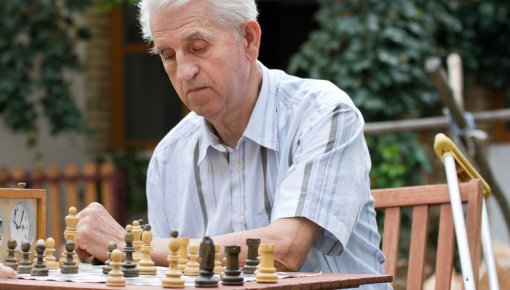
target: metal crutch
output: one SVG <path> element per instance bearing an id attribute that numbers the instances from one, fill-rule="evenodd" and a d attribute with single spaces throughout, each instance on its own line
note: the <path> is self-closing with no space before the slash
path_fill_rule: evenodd
<path id="1" fill-rule="evenodd" d="M 434 148 L 436 153 L 440 160 L 444 163 L 453 216 L 456 235 L 461 265 L 464 287 L 466 290 L 475 289 L 471 256 L 469 250 L 463 212 L 460 198 L 459 181 L 464 182 L 474 179 L 479 179 L 483 182 L 484 199 L 482 199 L 482 215 L 481 236 L 483 256 L 486 263 L 490 290 L 499 290 L 499 285 L 494 255 L 493 245 L 489 226 L 485 200 L 490 194 L 491 190 L 487 183 L 465 157 L 451 139 L 441 133 L 435 136 Z"/>

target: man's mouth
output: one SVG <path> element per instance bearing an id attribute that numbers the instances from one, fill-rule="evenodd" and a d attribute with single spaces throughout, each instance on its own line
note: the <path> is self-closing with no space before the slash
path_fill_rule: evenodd
<path id="1" fill-rule="evenodd" d="M 194 87 L 196 88 L 192 88 L 188 90 L 188 93 L 195 93 L 205 89 L 207 87 Z"/>

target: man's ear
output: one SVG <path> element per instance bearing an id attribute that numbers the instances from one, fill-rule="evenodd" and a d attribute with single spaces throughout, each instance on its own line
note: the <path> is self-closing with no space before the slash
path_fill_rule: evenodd
<path id="1" fill-rule="evenodd" d="M 260 47 L 261 31 L 260 26 L 257 21 L 253 20 L 246 20 L 242 26 L 242 33 L 245 35 L 242 35 L 246 48 L 246 55 L 249 61 L 253 61 L 257 60 Z"/>

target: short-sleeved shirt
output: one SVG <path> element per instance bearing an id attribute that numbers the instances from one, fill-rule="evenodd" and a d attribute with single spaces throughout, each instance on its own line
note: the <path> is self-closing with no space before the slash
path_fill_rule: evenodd
<path id="1" fill-rule="evenodd" d="M 310 251 L 301 271 L 343 273 L 383 273 L 384 256 L 379 249 L 380 237 L 377 230 L 373 199 L 370 193 L 369 173 L 371 162 L 363 134 L 364 122 L 363 117 L 346 93 L 328 81 L 304 79 L 289 75 L 279 70 L 269 70 L 259 62 L 262 73 L 262 86 L 255 106 L 247 126 L 236 147 L 232 149 L 222 144 L 206 120 L 192 112 L 165 136 L 154 151 L 148 170 L 147 187 L 148 210 L 149 218 L 155 236 L 168 237 L 172 230 L 178 230 L 181 236 L 193 238 L 217 235 L 263 227 L 278 219 L 290 217 L 305 217 L 324 229 Z M 387 285 L 367 286 L 361 289 L 386 289 Z"/>

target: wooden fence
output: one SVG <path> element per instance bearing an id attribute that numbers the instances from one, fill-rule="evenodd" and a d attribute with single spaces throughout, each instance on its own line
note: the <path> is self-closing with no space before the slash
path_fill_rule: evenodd
<path id="1" fill-rule="evenodd" d="M 69 207 L 73 206 L 80 210 L 95 201 L 100 202 L 120 224 L 124 224 L 125 216 L 124 199 L 125 201 L 123 175 L 116 171 L 112 163 L 104 163 L 100 165 L 89 163 L 81 169 L 73 163 L 63 169 L 56 165 L 45 168 L 38 166 L 31 168 L 18 167 L 12 170 L 4 166 L 0 168 L 0 187 L 7 188 L 16 188 L 19 181 L 26 183 L 26 188 L 46 189 L 47 197 L 47 213 L 46 222 L 47 236 L 55 239 L 57 245 L 61 245 L 64 241 L 65 217 L 68 213 Z"/>

